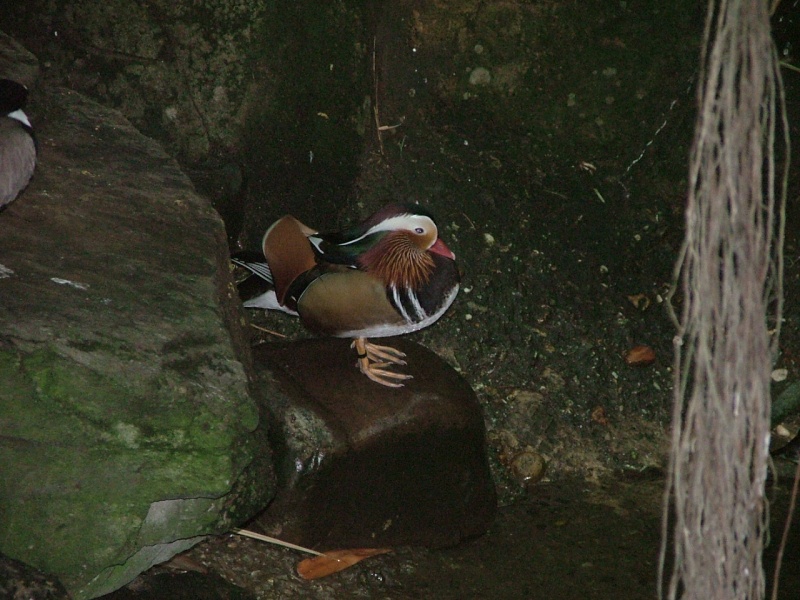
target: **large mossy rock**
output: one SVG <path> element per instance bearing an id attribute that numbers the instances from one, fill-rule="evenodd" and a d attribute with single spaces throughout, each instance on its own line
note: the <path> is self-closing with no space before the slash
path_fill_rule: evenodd
<path id="1" fill-rule="evenodd" d="M 236 295 L 230 281 L 224 228 L 218 216 L 158 145 L 138 133 L 123 117 L 68 90 L 36 90 L 29 112 L 39 135 L 39 164 L 32 184 L 0 218 L 0 552 L 58 577 L 75 598 L 92 598 L 121 586 L 149 566 L 193 545 L 205 535 L 224 531 L 266 506 L 273 487 L 269 452 L 260 428 L 258 408 L 249 396 Z"/>

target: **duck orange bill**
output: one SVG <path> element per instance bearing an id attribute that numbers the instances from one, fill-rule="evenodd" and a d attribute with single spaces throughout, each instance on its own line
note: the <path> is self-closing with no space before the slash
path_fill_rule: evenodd
<path id="1" fill-rule="evenodd" d="M 455 260 L 455 255 L 446 245 L 439 237 L 435 242 L 428 250 L 432 252 L 453 260 Z"/>
<path id="2" fill-rule="evenodd" d="M 391 552 L 390 548 L 379 548 L 375 549 L 365 548 L 338 550 L 330 551 L 314 557 L 302 560 L 297 567 L 297 574 L 304 579 L 309 580 L 321 578 L 343 570 L 369 557 Z"/>

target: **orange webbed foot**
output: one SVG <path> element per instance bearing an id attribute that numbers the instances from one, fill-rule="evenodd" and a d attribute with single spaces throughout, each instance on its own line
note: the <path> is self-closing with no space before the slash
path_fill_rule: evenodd
<path id="1" fill-rule="evenodd" d="M 364 338 L 356 338 L 351 345 L 358 352 L 358 360 L 357 365 L 361 372 L 373 381 L 385 386 L 397 388 L 405 385 L 401 381 L 413 378 L 411 375 L 390 371 L 385 368 L 391 365 L 406 365 L 405 353 L 389 346 L 383 346 L 370 343 Z"/>

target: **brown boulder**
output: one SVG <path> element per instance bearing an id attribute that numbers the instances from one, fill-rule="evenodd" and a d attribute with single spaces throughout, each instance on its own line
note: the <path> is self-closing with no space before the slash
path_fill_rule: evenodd
<path id="1" fill-rule="evenodd" d="M 486 532 L 496 510 L 495 491 L 487 462 L 484 420 L 478 400 L 468 383 L 436 354 L 406 339 L 393 339 L 389 343 L 407 353 L 407 371 L 415 376 L 399 390 L 381 386 L 364 377 L 355 366 L 355 352 L 349 348 L 349 340 L 317 339 L 281 345 L 263 345 L 254 349 L 254 360 L 262 378 L 273 378 L 283 393 L 272 396 L 267 410 L 272 414 L 272 439 L 279 489 L 275 502 L 257 520 L 269 532 L 291 542 L 319 549 L 417 544 L 436 547 L 451 545 Z"/>

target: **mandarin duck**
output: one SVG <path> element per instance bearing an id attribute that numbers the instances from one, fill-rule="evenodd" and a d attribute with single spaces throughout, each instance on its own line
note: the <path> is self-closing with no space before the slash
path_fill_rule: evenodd
<path id="1" fill-rule="evenodd" d="M 455 299 L 459 288 L 459 273 L 453 253 L 438 236 L 438 229 L 430 213 L 418 205 L 387 205 L 356 226 L 338 233 L 320 233 L 289 215 L 282 217 L 267 229 L 262 242 L 263 257 L 254 253 L 243 252 L 232 257 L 232 262 L 248 270 L 250 275 L 238 285 L 245 307 L 280 310 L 300 318 L 305 327 L 315 333 L 352 339 L 359 358 L 356 365 L 370 380 L 389 387 L 401 387 L 411 375 L 391 371 L 387 367 L 405 364 L 405 354 L 394 348 L 370 343 L 367 339 L 409 333 L 431 325 L 443 315 Z"/>
<path id="2" fill-rule="evenodd" d="M 32 177 L 35 168 L 37 151 L 31 124 L 22 109 L 27 98 L 27 88 L 18 82 L 8 79 L 0 79 L 0 209 L 12 202 L 28 184 Z"/>

